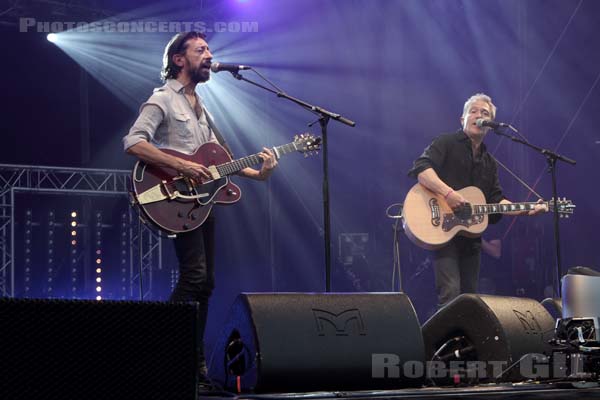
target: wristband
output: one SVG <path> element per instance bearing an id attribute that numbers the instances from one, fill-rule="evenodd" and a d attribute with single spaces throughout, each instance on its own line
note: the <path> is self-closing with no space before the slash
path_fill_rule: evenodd
<path id="1" fill-rule="evenodd" d="M 446 194 L 444 197 L 445 201 L 449 195 L 453 192 L 455 191 L 452 189 L 450 189 Z"/>

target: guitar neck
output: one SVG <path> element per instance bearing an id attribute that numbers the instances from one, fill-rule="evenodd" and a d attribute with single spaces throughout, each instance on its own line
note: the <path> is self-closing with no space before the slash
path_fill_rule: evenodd
<path id="1" fill-rule="evenodd" d="M 260 164 L 263 160 L 259 157 L 259 153 L 251 155 L 225 163 L 218 165 L 217 169 L 220 175 L 223 176 L 235 174 L 245 168 Z M 283 155 L 293 152 L 297 150 L 296 144 L 293 142 L 281 146 L 277 146 L 271 149 L 275 155 L 276 159 L 278 159 Z"/>
<path id="2" fill-rule="evenodd" d="M 544 202 L 540 203 L 534 202 L 520 202 L 522 203 L 500 204 L 490 204 L 472 205 L 473 213 L 476 214 L 502 214 L 514 212 L 525 211 L 529 211 L 534 209 L 536 205 L 544 205 L 549 206 L 549 202 Z"/>

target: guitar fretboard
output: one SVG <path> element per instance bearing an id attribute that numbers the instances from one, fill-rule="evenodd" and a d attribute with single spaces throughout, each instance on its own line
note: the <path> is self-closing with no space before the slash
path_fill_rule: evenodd
<path id="1" fill-rule="evenodd" d="M 473 213 L 476 214 L 487 214 L 504 213 L 524 211 L 529 211 L 534 209 L 536 205 L 540 204 L 544 205 L 548 205 L 548 202 L 543 203 L 529 202 L 521 202 L 523 203 L 501 204 L 494 204 L 472 205 Z"/>
<path id="2" fill-rule="evenodd" d="M 262 161 L 257 152 L 256 154 L 251 155 L 225 163 L 217 166 L 217 170 L 221 176 L 225 176 L 237 173 L 238 172 L 245 168 L 260 164 Z M 294 142 L 279 146 L 277 146 L 272 150 L 278 159 L 282 155 L 290 153 L 297 150 L 296 145 Z"/>

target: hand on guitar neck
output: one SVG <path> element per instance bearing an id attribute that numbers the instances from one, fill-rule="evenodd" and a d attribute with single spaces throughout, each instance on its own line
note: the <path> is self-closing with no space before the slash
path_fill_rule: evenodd
<path id="1" fill-rule="evenodd" d="M 457 210 L 467 204 L 467 202 L 463 196 L 458 192 L 451 190 L 446 199 L 447 204 L 454 210 Z M 531 216 L 536 215 L 542 213 L 548 212 L 548 207 L 541 198 L 538 202 L 540 204 L 535 206 L 534 210 L 526 211 L 519 211 L 505 213 L 508 215 L 517 216 Z M 512 204 L 512 202 L 506 199 L 500 200 L 500 204 Z"/>
<path id="2" fill-rule="evenodd" d="M 262 165 L 260 170 L 253 169 L 248 167 L 240 170 L 238 174 L 245 177 L 256 180 L 266 180 L 272 173 L 275 168 L 278 164 L 277 158 L 271 149 L 264 147 L 263 146 L 263 150 L 256 155 L 262 160 Z"/>
<path id="3" fill-rule="evenodd" d="M 447 205 L 454 210 L 457 210 L 467 204 L 467 202 L 463 196 L 458 192 L 451 189 L 446 198 Z M 536 205 L 534 209 L 529 211 L 519 211 L 505 213 L 508 215 L 517 216 L 531 216 L 536 215 L 542 213 L 548 212 L 548 208 L 547 204 L 545 204 L 543 199 L 538 200 L 539 205 Z M 500 204 L 513 204 L 510 200 L 504 199 L 500 201 Z"/>
<path id="4" fill-rule="evenodd" d="M 521 211 L 507 212 L 506 215 L 519 216 L 531 216 L 547 212 L 549 211 L 547 203 L 542 199 L 537 202 L 541 204 L 536 205 L 534 209 L 529 211 Z M 502 199 L 499 204 L 513 204 L 512 202 L 506 199 Z"/>

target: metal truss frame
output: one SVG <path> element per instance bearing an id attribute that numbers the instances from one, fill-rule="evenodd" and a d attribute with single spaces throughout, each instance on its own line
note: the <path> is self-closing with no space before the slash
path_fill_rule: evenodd
<path id="1" fill-rule="evenodd" d="M 14 297 L 15 289 L 15 194 L 21 192 L 45 194 L 58 194 L 93 196 L 101 195 L 118 197 L 122 196 L 129 197 L 130 189 L 130 171 L 120 170 L 21 165 L 0 164 L 0 297 Z M 152 272 L 155 268 L 162 269 L 162 242 L 160 234 L 139 221 L 134 210 L 129 207 L 129 293 L 132 298 L 136 297 L 136 290 L 141 300 L 151 297 L 152 288 Z"/>

